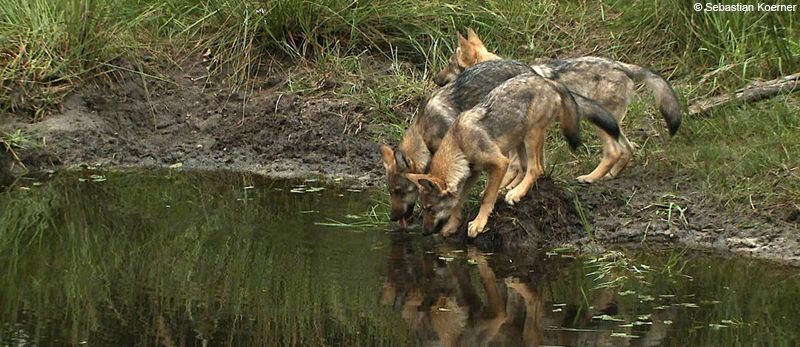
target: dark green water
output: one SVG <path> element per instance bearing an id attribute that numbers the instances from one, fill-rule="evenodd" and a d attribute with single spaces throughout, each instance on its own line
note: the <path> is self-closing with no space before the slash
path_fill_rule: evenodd
<path id="1" fill-rule="evenodd" d="M 420 235 L 391 232 L 386 225 L 371 226 L 374 200 L 368 193 L 329 188 L 314 192 L 315 181 L 298 190 L 295 183 L 266 181 L 254 175 L 230 173 L 60 173 L 44 181 L 21 180 L 0 196 L 0 330 L 0 345 L 185 346 L 221 345 L 238 346 L 461 346 L 478 345 L 497 346 L 550 345 L 589 346 L 800 346 L 800 271 L 747 260 L 732 260 L 688 254 L 611 253 L 594 257 L 535 253 L 523 259 L 479 252 L 474 248 L 447 246 Z"/>

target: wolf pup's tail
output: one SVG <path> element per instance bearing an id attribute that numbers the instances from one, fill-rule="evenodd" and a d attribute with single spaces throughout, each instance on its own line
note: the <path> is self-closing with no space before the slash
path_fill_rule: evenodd
<path id="1" fill-rule="evenodd" d="M 651 91 L 654 95 L 657 105 L 669 129 L 670 135 L 674 135 L 680 127 L 681 121 L 680 106 L 678 98 L 670 83 L 658 74 L 646 68 L 636 65 L 619 62 L 620 69 L 630 78 L 635 81 L 644 83 Z"/>
<path id="2" fill-rule="evenodd" d="M 562 134 L 572 150 L 576 150 L 581 143 L 580 134 L 580 117 L 578 111 L 578 106 L 571 92 L 563 84 L 551 80 L 547 80 L 556 90 L 560 94 L 561 104 L 559 111 L 559 118 Z"/>
<path id="3" fill-rule="evenodd" d="M 594 101 L 576 93 L 572 93 L 573 96 L 578 106 L 578 111 L 581 118 L 585 118 L 616 140 L 619 138 L 620 132 L 618 123 L 611 113 Z"/>

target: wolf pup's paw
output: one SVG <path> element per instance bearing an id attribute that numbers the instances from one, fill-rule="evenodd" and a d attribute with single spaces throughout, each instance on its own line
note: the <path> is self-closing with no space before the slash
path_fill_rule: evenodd
<path id="1" fill-rule="evenodd" d="M 520 193 L 517 188 L 516 188 L 507 192 L 505 196 L 505 200 L 508 205 L 513 206 L 521 200 L 525 195 L 525 194 Z"/>
<path id="2" fill-rule="evenodd" d="M 521 282 L 518 278 L 512 276 L 505 279 L 504 281 L 507 287 L 516 290 L 517 292 L 521 292 L 525 289 L 525 284 Z"/>
<path id="3" fill-rule="evenodd" d="M 584 175 L 577 177 L 577 180 L 579 183 L 590 184 L 596 181 L 597 181 L 597 179 L 587 174 L 588 175 Z"/>
<path id="4" fill-rule="evenodd" d="M 468 235 L 470 238 L 474 238 L 478 236 L 478 234 L 482 233 L 485 227 L 486 221 L 484 220 L 480 220 L 476 218 L 476 219 L 468 223 Z"/>

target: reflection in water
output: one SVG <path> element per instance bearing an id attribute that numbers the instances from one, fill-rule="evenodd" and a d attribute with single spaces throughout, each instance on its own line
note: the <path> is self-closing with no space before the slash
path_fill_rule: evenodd
<path id="1" fill-rule="evenodd" d="M 39 345 L 170 345 L 408 345 L 407 331 L 394 323 L 391 309 L 376 308 L 375 301 L 380 289 L 367 285 L 378 279 L 378 267 L 368 265 L 381 263 L 385 255 L 377 249 L 386 235 L 382 233 L 317 226 L 317 222 L 358 220 L 342 216 L 370 209 L 368 195 L 332 188 L 312 193 L 296 193 L 299 183 L 266 181 L 254 175 L 223 173 L 197 173 L 191 174 L 145 173 L 134 174 L 89 172 L 60 174 L 38 187 L 28 180 L 0 198 L 0 270 L 3 276 L 0 291 L 0 345 L 35 343 Z"/>
<path id="2" fill-rule="evenodd" d="M 594 292 L 589 307 L 585 308 L 570 304 L 557 304 L 542 293 L 550 279 L 536 275 L 552 273 L 552 269 L 525 267 L 529 274 L 521 278 L 513 274 L 499 278 L 490 264 L 490 257 L 470 246 L 463 257 L 444 257 L 439 254 L 459 254 L 459 250 L 446 250 L 415 252 L 408 235 L 393 235 L 387 273 L 381 303 L 393 306 L 402 316 L 417 337 L 425 345 L 462 346 L 658 346 L 666 336 L 668 326 L 663 323 L 674 318 L 675 308 L 665 308 L 650 315 L 645 329 L 638 329 L 634 338 L 633 326 L 621 328 L 617 321 L 600 319 L 596 317 L 613 317 L 619 313 L 615 299 L 618 292 L 614 289 L 599 289 Z M 557 262 L 541 259 L 537 263 L 542 267 L 563 266 Z M 478 281 L 473 280 L 476 267 Z"/>
<path id="3" fill-rule="evenodd" d="M 271 346 L 703 346 L 800 346 L 798 329 L 800 280 L 796 269 L 782 269 L 745 260 L 731 260 L 697 255 L 607 254 L 599 258 L 539 253 L 513 258 L 445 244 L 418 234 L 388 232 L 365 215 L 374 205 L 367 193 L 320 186 L 315 182 L 273 182 L 250 174 L 149 172 L 126 173 L 90 172 L 59 173 L 47 181 L 20 180 L 0 196 L 0 346 L 12 345 Z"/>

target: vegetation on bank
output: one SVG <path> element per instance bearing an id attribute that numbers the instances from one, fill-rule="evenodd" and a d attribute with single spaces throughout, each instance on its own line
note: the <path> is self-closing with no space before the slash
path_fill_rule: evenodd
<path id="1" fill-rule="evenodd" d="M 565 3 L 554 1 L 465 1 L 454 4 L 445 1 L 389 0 L 352 1 L 348 0 L 307 1 L 287 0 L 268 1 L 208 0 L 133 1 L 129 0 L 9 0 L 0 10 L 0 59 L 4 92 L 0 102 L 5 110 L 28 107 L 39 116 L 78 83 L 103 77 L 118 69 L 141 69 L 160 60 L 175 62 L 180 58 L 205 52 L 236 83 L 247 83 L 268 60 L 278 57 L 301 61 L 340 73 L 355 69 L 352 58 L 365 56 L 384 58 L 400 65 L 408 63 L 414 72 L 408 83 L 420 83 L 446 60 L 453 47 L 455 31 L 475 27 L 490 47 L 505 56 L 526 60 L 595 54 L 651 65 L 674 79 L 703 76 L 703 93 L 735 88 L 754 78 L 772 77 L 797 70 L 800 47 L 796 13 L 786 12 L 747 13 L 743 12 L 715 13 L 696 12 L 684 1 L 672 0 L 651 2 L 610 0 L 596 3 Z"/>
<path id="2" fill-rule="evenodd" d="M 82 84 L 111 82 L 119 72 L 137 72 L 145 78 L 156 78 L 166 66 L 181 66 L 185 59 L 208 58 L 212 74 L 245 91 L 276 67 L 292 70 L 286 88 L 292 92 L 308 94 L 323 93 L 356 98 L 377 109 L 374 121 L 382 139 L 399 137 L 417 100 L 430 88 L 429 79 L 445 63 L 453 49 L 456 32 L 473 26 L 491 49 L 506 57 L 529 61 L 542 58 L 600 55 L 649 66 L 671 79 L 685 101 L 735 90 L 757 79 L 767 79 L 796 72 L 800 66 L 800 26 L 796 12 L 695 12 L 687 2 L 678 0 L 577 2 L 543 1 L 470 1 L 366 0 L 257 1 L 253 0 L 137 0 L 7 0 L 0 10 L 0 110 L 39 120 L 57 108 L 63 96 Z M 632 105 L 625 127 L 639 145 L 639 162 L 701 182 L 710 194 L 727 203 L 740 202 L 786 205 L 799 199 L 798 154 L 800 146 L 797 112 L 799 98 L 788 96 L 753 105 L 723 107 L 706 116 L 687 119 L 679 135 L 666 146 L 653 146 L 650 137 L 637 136 L 633 129 L 646 129 L 649 135 L 666 134 L 649 102 Z M 571 176 L 587 169 L 597 161 L 594 154 L 562 166 Z M 586 150 L 597 154 L 596 142 L 590 141 Z M 336 80 L 334 87 L 321 88 L 324 80 Z"/>

